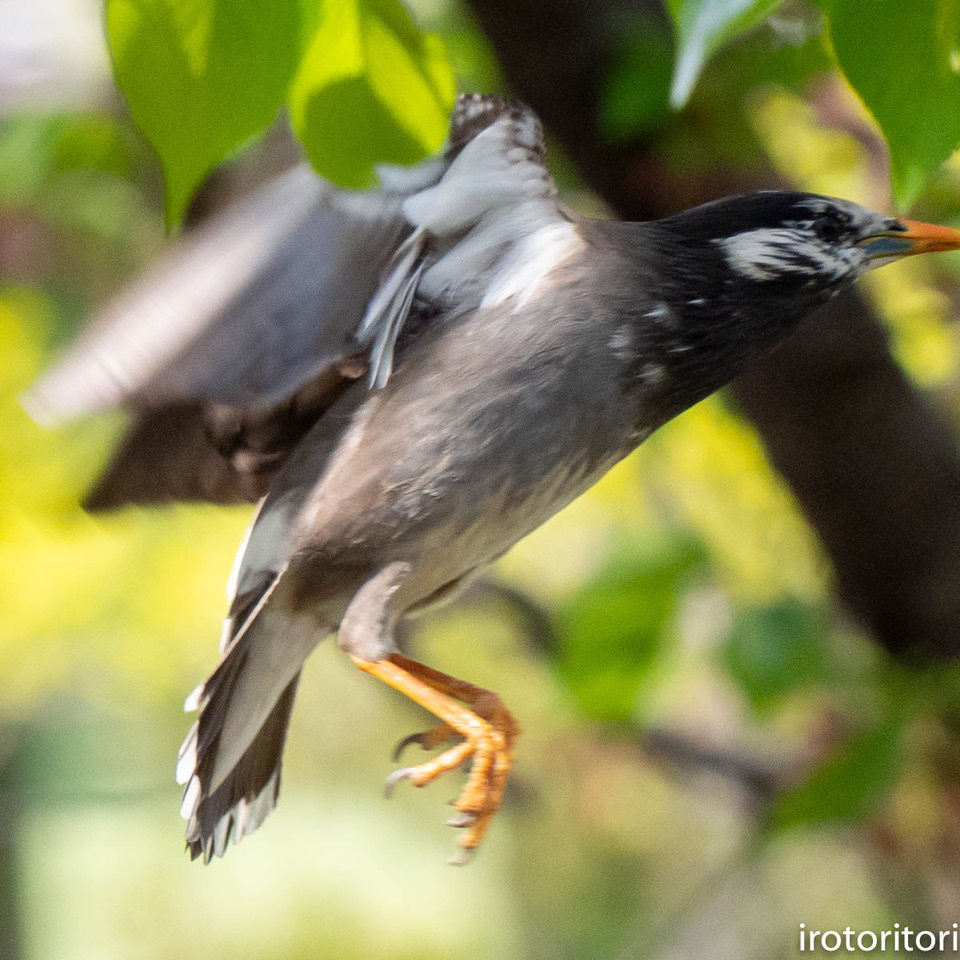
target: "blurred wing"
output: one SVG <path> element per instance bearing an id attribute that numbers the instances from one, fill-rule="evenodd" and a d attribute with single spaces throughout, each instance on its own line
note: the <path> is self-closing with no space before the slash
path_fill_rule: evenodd
<path id="1" fill-rule="evenodd" d="M 66 355 L 22 399 L 37 421 L 53 423 L 122 404 L 135 409 L 134 424 L 85 503 L 92 510 L 187 499 L 229 503 L 259 499 L 300 440 L 354 380 L 368 373 L 370 387 L 382 387 L 390 374 L 395 343 L 423 281 L 444 270 L 431 269 L 432 237 L 453 246 L 494 207 L 507 206 L 525 223 L 532 208 L 513 201 L 534 198 L 555 212 L 554 189 L 543 164 L 542 134 L 537 119 L 521 106 L 497 97 L 461 96 L 452 115 L 449 150 L 414 167 L 379 167 L 382 189 L 360 193 L 338 190 L 303 165 L 285 172 L 174 244 L 153 268 L 110 303 Z M 434 286 L 461 288 L 475 270 L 469 242 L 462 257 L 446 252 L 447 277 L 434 278 Z M 502 240 L 481 230 L 473 245 L 484 249 Z"/>
<path id="2" fill-rule="evenodd" d="M 410 229 L 401 211 L 402 196 L 393 192 L 352 193 L 338 190 L 316 176 L 306 165 L 291 169 L 175 244 L 154 268 L 115 299 L 63 358 L 24 396 L 24 404 L 37 421 L 53 423 L 125 403 L 149 409 L 194 400 L 267 407 L 290 395 L 326 367 L 359 349 L 354 336 L 386 267 Z"/>
<path id="3" fill-rule="evenodd" d="M 228 504 L 258 501 L 268 490 L 271 480 L 303 436 L 353 381 L 367 371 L 364 362 L 334 363 L 288 399 L 275 406 L 254 409 L 211 403 L 179 403 L 136 412 L 135 420 L 83 504 L 86 510 L 98 511 L 115 509 L 129 504 L 156 505 L 171 501 Z"/>
<path id="4" fill-rule="evenodd" d="M 208 441 L 201 407 L 184 403 L 148 412 L 137 419 L 126 435 L 106 468 L 84 500 L 84 508 L 92 511 L 111 510 L 128 504 L 153 505 L 172 501 L 229 504 L 253 502 L 265 493 L 265 484 L 258 483 L 256 476 L 242 473 Z"/>

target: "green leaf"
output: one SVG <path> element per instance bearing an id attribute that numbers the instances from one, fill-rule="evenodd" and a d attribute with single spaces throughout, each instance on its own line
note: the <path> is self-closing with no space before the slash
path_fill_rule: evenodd
<path id="1" fill-rule="evenodd" d="M 116 78 L 127 100 L 133 119 L 159 156 L 166 180 L 168 221 L 175 224 L 180 219 L 196 187 L 213 166 L 272 122 L 299 60 L 302 23 L 299 5 L 287 0 L 107 0 L 106 21 Z"/>
<path id="2" fill-rule="evenodd" d="M 446 137 L 448 117 L 455 95 L 455 82 L 442 44 L 436 37 L 420 34 L 399 0 L 342 0 L 321 5 L 303 60 L 291 88 L 290 102 L 292 122 L 315 168 L 326 177 L 346 186 L 363 186 L 371 180 L 373 165 L 378 162 L 412 163 L 438 148 Z"/>
<path id="3" fill-rule="evenodd" d="M 638 698 L 662 652 L 676 612 L 681 587 L 692 570 L 702 563 L 702 552 L 694 545 L 682 542 L 661 545 L 646 553 L 630 552 L 614 554 L 601 573 L 558 610 L 555 621 L 560 644 L 557 667 L 561 676 L 588 715 L 601 720 L 626 721 L 634 715 Z"/>
<path id="4" fill-rule="evenodd" d="M 744 610 L 738 613 L 721 650 L 722 663 L 753 707 L 758 710 L 767 709 L 792 690 L 823 681 L 831 675 L 828 645 L 828 632 L 822 613 L 789 599 L 774 606 Z"/>
<path id="5" fill-rule="evenodd" d="M 828 14 L 831 37 L 838 64 L 875 118 L 890 145 L 893 189 L 899 204 L 907 207 L 918 195 L 933 172 L 960 144 L 960 0 L 819 0 Z"/>
<path id="6" fill-rule="evenodd" d="M 818 769 L 807 782 L 782 794 L 771 809 L 770 826 L 781 829 L 836 823 L 862 822 L 870 816 L 895 779 L 901 766 L 903 741 L 903 721 L 898 717 L 889 717 L 847 743 Z"/>
<path id="7" fill-rule="evenodd" d="M 675 26 L 677 41 L 677 52 L 669 101 L 676 110 L 685 105 L 707 60 L 718 48 L 738 34 L 758 24 L 780 6 L 783 0 L 668 0 L 667 5 Z"/>

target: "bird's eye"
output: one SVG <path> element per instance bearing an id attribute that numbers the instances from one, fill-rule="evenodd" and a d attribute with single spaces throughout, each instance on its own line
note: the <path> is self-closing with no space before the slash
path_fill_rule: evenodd
<path id="1" fill-rule="evenodd" d="M 813 225 L 814 233 L 822 240 L 829 242 L 836 241 L 845 234 L 851 219 L 845 214 L 839 211 L 827 211 L 817 218 Z"/>

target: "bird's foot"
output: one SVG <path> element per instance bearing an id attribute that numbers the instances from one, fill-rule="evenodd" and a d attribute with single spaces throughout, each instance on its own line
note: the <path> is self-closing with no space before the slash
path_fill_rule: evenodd
<path id="1" fill-rule="evenodd" d="M 455 679 L 398 655 L 394 655 L 386 660 L 371 662 L 354 658 L 354 662 L 363 670 L 376 676 L 403 692 L 444 721 L 431 729 L 404 739 L 398 746 L 395 757 L 410 743 L 419 743 L 428 750 L 458 735 L 465 739 L 423 764 L 397 769 L 387 780 L 386 793 L 390 797 L 397 783 L 408 779 L 414 786 L 422 787 L 471 759 L 467 782 L 454 805 L 458 812 L 446 823 L 463 831 L 458 839 L 462 852 L 449 862 L 458 864 L 466 862 L 485 834 L 501 803 L 512 763 L 514 742 L 518 731 L 516 721 L 496 694 Z"/>
<path id="2" fill-rule="evenodd" d="M 458 842 L 463 851 L 449 862 L 456 864 L 466 863 L 482 839 L 493 817 L 500 807 L 512 763 L 512 750 L 516 729 L 515 720 L 492 693 L 489 698 L 495 700 L 488 718 L 477 712 L 471 719 L 472 728 L 463 741 L 432 759 L 421 764 L 396 770 L 387 778 L 386 795 L 391 796 L 396 785 L 406 779 L 417 787 L 422 787 L 472 758 L 466 785 L 454 805 L 458 813 L 446 821 L 447 825 L 463 830 Z M 408 738 L 399 744 L 398 751 L 411 742 L 421 743 L 426 750 L 449 739 L 457 733 L 451 726 L 444 724 Z M 487 705 L 479 704 L 480 709 Z"/>
<path id="3" fill-rule="evenodd" d="M 424 731 L 407 736 L 400 741 L 395 748 L 392 756 L 394 761 L 398 761 L 406 748 L 413 744 L 419 744 L 423 750 L 429 751 L 444 743 L 457 737 L 457 732 L 448 724 L 442 723 Z"/>

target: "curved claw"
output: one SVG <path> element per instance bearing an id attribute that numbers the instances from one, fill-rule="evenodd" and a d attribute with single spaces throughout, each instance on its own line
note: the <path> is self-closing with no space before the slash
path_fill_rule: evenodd
<path id="1" fill-rule="evenodd" d="M 461 851 L 450 861 L 453 865 L 466 863 L 485 835 L 493 816 L 501 806 L 504 788 L 512 765 L 514 741 L 518 732 L 516 722 L 497 695 L 489 691 L 433 670 L 396 653 L 382 660 L 370 661 L 354 656 L 353 661 L 361 670 L 374 676 L 403 693 L 442 721 L 428 730 L 404 738 L 394 750 L 396 759 L 410 743 L 418 743 L 426 750 L 458 737 L 462 740 L 426 762 L 397 769 L 386 780 L 384 795 L 389 798 L 400 781 L 409 779 L 417 787 L 422 787 L 469 761 L 467 781 L 456 803 L 457 811 L 449 821 L 450 825 L 463 831 L 458 840 Z"/>
<path id="2" fill-rule="evenodd" d="M 392 796 L 396 786 L 400 782 L 404 780 L 410 779 L 414 776 L 415 768 L 409 767 L 401 768 L 393 772 L 387 777 L 384 789 L 384 797 L 389 800 Z"/>
<path id="3" fill-rule="evenodd" d="M 398 762 L 402 754 L 407 747 L 413 744 L 418 744 L 424 749 L 429 749 L 425 742 L 425 734 L 421 732 L 410 735 L 400 740 L 394 749 L 392 756 L 393 762 Z"/>
<path id="4" fill-rule="evenodd" d="M 398 743 L 393 754 L 393 762 L 398 762 L 403 751 L 411 744 L 419 744 L 424 751 L 431 750 L 458 736 L 457 732 L 445 722 L 424 731 L 407 736 Z"/>
<path id="5" fill-rule="evenodd" d="M 463 866 L 470 862 L 473 856 L 474 848 L 464 848 L 449 858 L 447 862 L 449 865 L 456 866 Z"/>
<path id="6" fill-rule="evenodd" d="M 474 813 L 461 811 L 456 814 L 445 821 L 445 825 L 457 828 L 464 828 L 474 826 L 477 818 Z"/>

